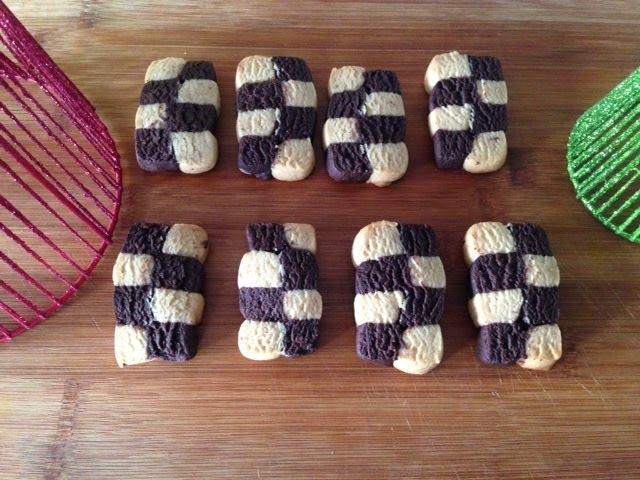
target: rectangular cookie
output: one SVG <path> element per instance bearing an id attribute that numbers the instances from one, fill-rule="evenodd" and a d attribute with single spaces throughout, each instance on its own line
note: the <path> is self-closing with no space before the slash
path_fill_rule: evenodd
<path id="1" fill-rule="evenodd" d="M 332 69 L 329 82 L 329 94 L 330 98 L 326 121 L 323 130 L 323 144 L 326 151 L 327 170 L 330 176 L 337 181 L 371 183 L 378 186 L 386 186 L 404 176 L 408 166 L 408 151 L 404 141 L 406 126 L 405 112 L 398 79 L 394 72 L 382 70 L 369 70 L 355 66 L 346 66 Z"/>
<path id="2" fill-rule="evenodd" d="M 256 55 L 245 58 L 239 63 L 236 74 L 237 112 L 237 136 L 239 143 L 238 167 L 243 173 L 262 179 L 274 178 L 284 181 L 299 181 L 311 174 L 315 164 L 315 157 L 311 140 L 314 133 L 317 102 L 316 92 L 312 80 L 311 72 L 304 60 L 294 57 L 270 57 Z"/>
<path id="3" fill-rule="evenodd" d="M 204 280 L 204 263 L 208 250 L 208 237 L 205 231 L 197 225 L 177 224 L 172 226 L 159 224 L 139 223 L 132 226 L 121 252 L 118 256 L 113 269 L 114 307 L 116 319 L 115 338 L 115 356 L 120 367 L 141 363 L 156 359 L 182 362 L 194 358 L 197 348 L 195 326 L 200 323 L 205 303 L 202 293 Z"/>
<path id="4" fill-rule="evenodd" d="M 318 334 L 319 322 L 322 315 L 322 298 L 317 289 L 319 273 L 315 257 L 316 245 L 315 231 L 311 225 L 290 223 L 280 224 L 252 224 L 246 227 L 250 250 L 241 260 L 238 277 L 240 311 L 245 319 L 240 328 L 238 336 L 239 351 L 247 358 L 254 360 L 270 360 L 281 356 L 294 357 L 311 353 L 315 350 Z"/>
<path id="5" fill-rule="evenodd" d="M 429 106 L 429 127 L 433 138 L 435 162 L 438 168 L 445 169 L 465 170 L 472 173 L 486 173 L 498 170 L 505 162 L 507 154 L 507 144 L 505 132 L 507 128 L 507 89 L 500 62 L 496 57 L 477 57 L 454 52 L 436 55 L 429 64 L 425 76 L 425 89 L 430 93 Z"/>
<path id="6" fill-rule="evenodd" d="M 559 316 L 558 290 L 560 275 L 556 260 L 552 253 L 546 233 L 540 226 L 532 224 L 504 224 L 497 222 L 483 222 L 471 226 L 465 235 L 464 252 L 465 260 L 470 269 L 471 298 L 469 302 L 469 310 L 475 325 L 480 328 L 478 339 L 478 354 L 483 362 L 493 365 L 508 365 L 516 363 L 525 368 L 547 370 L 562 356 L 562 342 L 560 329 L 557 324 Z"/>
<path id="7" fill-rule="evenodd" d="M 446 280 L 443 265 L 439 257 L 435 234 L 429 226 L 380 221 L 365 226 L 355 237 L 352 249 L 352 258 L 356 269 L 356 296 L 354 302 L 354 311 L 357 328 L 357 353 L 364 360 L 385 365 L 391 365 L 404 372 L 412 374 L 425 374 L 441 362 L 443 353 L 443 342 L 439 323 L 443 315 Z"/>
<path id="8" fill-rule="evenodd" d="M 204 61 L 187 61 L 181 58 L 167 58 L 150 63 L 147 71 L 135 120 L 137 161 L 142 169 L 153 172 L 162 171 L 178 171 L 191 174 L 202 173 L 213 169 L 217 161 L 218 147 L 214 132 L 220 109 L 220 96 L 213 63 Z"/>

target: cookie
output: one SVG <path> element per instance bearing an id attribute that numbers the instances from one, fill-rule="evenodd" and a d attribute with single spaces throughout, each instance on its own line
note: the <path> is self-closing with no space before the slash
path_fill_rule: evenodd
<path id="1" fill-rule="evenodd" d="M 197 348 L 195 326 L 200 323 L 205 303 L 202 293 L 204 280 L 204 263 L 208 250 L 208 237 L 206 232 L 198 225 L 176 224 L 172 226 L 159 224 L 140 223 L 132 226 L 121 252 L 118 256 L 113 269 L 114 305 L 116 319 L 115 340 L 115 355 L 119 366 L 132 365 L 156 359 L 182 362 L 194 358 Z"/>
<path id="2" fill-rule="evenodd" d="M 361 67 L 353 66 L 332 69 L 329 81 L 329 94 L 330 98 L 326 120 L 323 131 L 323 144 L 326 151 L 327 171 L 335 181 L 354 182 L 365 182 L 380 186 L 386 186 L 404 176 L 408 166 L 408 151 L 404 141 L 406 126 L 405 112 L 398 79 L 394 71 L 374 70 L 368 71 Z"/>
<path id="3" fill-rule="evenodd" d="M 454 52 L 436 55 L 429 64 L 425 76 L 425 89 L 430 92 L 429 107 L 429 127 L 433 138 L 435 162 L 438 168 L 445 169 L 463 170 L 473 173 L 486 173 L 498 170 L 505 162 L 507 154 L 507 144 L 505 132 L 507 128 L 507 89 L 500 62 L 496 57 L 477 57 Z"/>
<path id="4" fill-rule="evenodd" d="M 354 310 L 357 329 L 357 353 L 364 360 L 385 365 L 391 365 L 404 372 L 412 374 L 425 374 L 441 362 L 443 353 L 443 342 L 439 323 L 443 314 L 446 279 L 443 265 L 439 257 L 435 233 L 428 225 L 402 224 L 386 221 L 378 221 L 365 226 L 355 237 L 352 249 L 352 259 L 356 269 L 356 295 L 354 303 Z"/>
<path id="5" fill-rule="evenodd" d="M 315 229 L 310 225 L 293 223 L 272 224 L 251 224 L 246 228 L 250 251 L 243 256 L 239 267 L 238 280 L 240 311 L 245 319 L 240 328 L 238 336 L 239 351 L 247 358 L 254 360 L 270 360 L 281 356 L 294 357 L 311 353 L 315 350 L 318 335 L 319 321 L 322 315 L 322 298 L 317 289 L 319 273 L 315 257 L 316 245 Z"/>
<path id="6" fill-rule="evenodd" d="M 270 57 L 255 55 L 244 58 L 239 64 L 236 73 L 237 110 L 237 135 L 239 143 L 239 168 L 243 173 L 262 179 L 274 178 L 284 181 L 298 181 L 307 177 L 314 170 L 315 158 L 311 141 L 315 125 L 317 98 L 310 71 L 304 60 L 294 57 Z"/>
<path id="7" fill-rule="evenodd" d="M 189 61 L 179 58 L 166 58 L 151 63 L 146 73 L 145 81 L 140 98 L 140 104 L 135 117 L 137 161 L 142 169 L 153 172 L 162 171 L 179 171 L 190 174 L 202 173 L 213 169 L 217 161 L 218 147 L 214 132 L 220 109 L 220 96 L 213 63 L 204 61 Z"/>
<path id="8" fill-rule="evenodd" d="M 480 328 L 478 339 L 478 354 L 483 362 L 493 365 L 507 365 L 516 363 L 527 369 L 548 370 L 562 356 L 562 342 L 560 329 L 557 324 L 559 317 L 558 288 L 560 279 L 559 269 L 545 232 L 541 227 L 533 224 L 504 224 L 496 222 L 483 222 L 471 226 L 465 235 L 464 250 L 465 261 L 470 268 L 471 299 L 469 303 L 469 310 L 475 325 Z"/>

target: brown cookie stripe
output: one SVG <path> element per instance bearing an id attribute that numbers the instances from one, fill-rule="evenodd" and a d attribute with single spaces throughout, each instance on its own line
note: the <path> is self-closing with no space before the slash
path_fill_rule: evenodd
<path id="1" fill-rule="evenodd" d="M 120 367 L 141 363 L 158 358 L 171 361 L 187 361 L 195 356 L 197 348 L 196 325 L 200 323 L 204 307 L 203 287 L 204 275 L 204 263 L 208 249 L 208 237 L 205 231 L 197 225 L 177 224 L 171 226 L 158 224 L 140 223 L 132 226 L 124 246 L 113 267 L 114 307 L 116 318 L 115 341 L 115 356 Z"/>
<path id="2" fill-rule="evenodd" d="M 135 121 L 136 133 L 136 150 L 137 160 L 141 168 L 148 171 L 180 171 L 184 173 L 195 174 L 213 169 L 217 161 L 218 147 L 214 132 L 220 108 L 220 97 L 213 63 L 204 61 L 189 61 L 179 58 L 166 58 L 151 63 L 147 70 Z"/>
<path id="3" fill-rule="evenodd" d="M 393 71 L 375 70 L 368 71 L 361 67 L 346 66 L 332 70 L 329 82 L 330 101 L 323 131 L 323 143 L 326 153 L 328 173 L 334 180 L 352 182 L 366 182 L 381 186 L 386 186 L 402 177 L 405 173 L 408 165 L 408 153 L 404 140 L 406 128 L 405 112 L 398 79 Z"/>
<path id="4" fill-rule="evenodd" d="M 240 311 L 245 319 L 239 330 L 238 343 L 241 355 L 253 360 L 269 360 L 281 356 L 294 357 L 314 352 L 317 340 L 319 323 L 322 313 L 322 299 L 318 289 L 319 272 L 315 257 L 316 244 L 315 231 L 311 225 L 288 223 L 284 224 L 251 224 L 246 228 L 250 249 L 243 257 L 240 264 L 238 278 Z"/>
<path id="5" fill-rule="evenodd" d="M 303 59 L 292 57 L 268 57 L 255 55 L 244 58 L 239 64 L 236 75 L 237 107 L 237 135 L 239 143 L 239 153 L 238 166 L 243 173 L 263 179 L 275 179 L 287 181 L 297 181 L 306 178 L 311 172 L 315 164 L 315 160 L 311 139 L 314 131 L 317 102 L 316 92 L 310 71 Z"/>
<path id="6" fill-rule="evenodd" d="M 357 327 L 357 354 L 365 360 L 394 367 L 407 373 L 424 374 L 439 364 L 442 358 L 443 346 L 441 331 L 439 324 L 443 314 L 446 279 L 442 263 L 439 257 L 435 234 L 429 226 L 381 221 L 370 224 L 362 229 L 354 239 L 352 254 L 356 272 L 356 295 L 354 303 L 354 310 Z"/>
<path id="7" fill-rule="evenodd" d="M 562 356 L 561 332 L 557 324 L 559 316 L 558 291 L 560 276 L 556 260 L 552 255 L 547 235 L 541 227 L 533 224 L 504 224 L 496 222 L 484 222 L 473 225 L 466 233 L 464 249 L 465 259 L 470 268 L 470 281 L 472 298 L 469 302 L 469 309 L 475 325 L 480 328 L 478 339 L 478 354 L 485 363 L 496 365 L 507 365 L 516 363 L 525 368 L 547 370 Z"/>
<path id="8" fill-rule="evenodd" d="M 439 169 L 462 169 L 474 173 L 485 173 L 497 170 L 505 163 L 507 152 L 507 144 L 505 132 L 507 128 L 507 89 L 499 60 L 494 57 L 478 57 L 453 52 L 435 56 L 428 67 L 425 77 L 425 89 L 431 93 L 429 104 L 429 124 L 434 146 L 435 162 Z"/>

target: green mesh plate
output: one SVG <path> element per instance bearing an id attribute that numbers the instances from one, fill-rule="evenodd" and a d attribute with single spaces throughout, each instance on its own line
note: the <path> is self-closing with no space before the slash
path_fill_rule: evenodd
<path id="1" fill-rule="evenodd" d="M 569 175 L 577 192 L 577 196 L 598 220 L 619 235 L 633 242 L 640 243 L 640 67 L 606 96 L 579 118 L 569 138 L 567 158 Z"/>

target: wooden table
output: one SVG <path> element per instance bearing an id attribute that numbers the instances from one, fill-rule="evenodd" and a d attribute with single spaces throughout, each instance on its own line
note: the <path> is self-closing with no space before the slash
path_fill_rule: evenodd
<path id="1" fill-rule="evenodd" d="M 566 140 L 576 118 L 639 65 L 637 2 L 497 2 L 483 6 L 478 2 L 318 2 L 314 0 L 226 2 L 151 0 L 7 0 L 12 9 L 97 108 L 119 146 L 125 177 L 124 201 L 114 245 L 78 296 L 45 324 L 0 347 L 0 478 L 363 478 L 640 478 L 640 249 L 600 226 L 576 199 L 566 172 Z M 565 354 L 549 373 L 484 366 L 475 355 L 475 331 L 466 309 L 466 270 L 461 253 L 462 235 L 472 223 L 485 220 L 538 222 L 547 229 L 562 272 L 561 303 Z M 356 357 L 353 313 L 354 271 L 349 259 L 351 242 L 359 227 L 377 219 L 430 223 L 439 236 L 448 282 L 443 330 L 446 355 L 440 367 L 422 378 L 365 364 Z M 207 304 L 198 356 L 187 364 L 154 363 L 120 370 L 114 361 L 111 268 L 131 223 L 143 221 L 200 223 L 210 234 L 213 246 L 207 265 Z M 251 221 L 310 222 L 317 228 L 322 292 L 325 304 L 318 352 L 305 358 L 259 363 L 246 360 L 238 353 L 236 335 L 242 319 L 238 309 L 236 277 L 240 258 L 247 248 L 243 228 Z M 319 118 L 315 142 L 319 160 L 313 175 L 302 183 L 263 182 L 240 175 L 236 165 L 234 74 L 238 60 L 249 54 L 298 55 L 308 60 L 319 95 Z M 326 85 L 331 67 L 349 64 L 396 70 L 400 78 L 407 112 L 410 165 L 406 178 L 387 188 L 334 183 L 326 174 L 319 136 L 327 103 Z M 501 57 L 509 86 L 509 156 L 507 166 L 496 174 L 481 176 L 436 170 L 427 124 L 427 97 L 421 81 L 432 55 L 453 50 Z M 167 56 L 213 60 L 218 74 L 224 108 L 217 132 L 221 147 L 218 165 L 213 172 L 194 177 L 144 173 L 134 161 L 133 120 L 145 69 L 150 61 Z"/>

